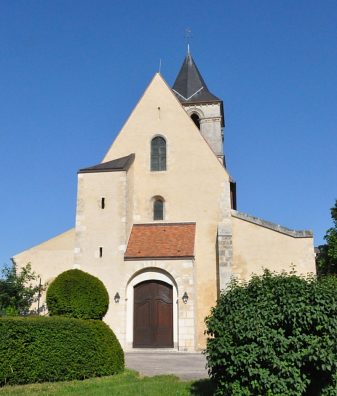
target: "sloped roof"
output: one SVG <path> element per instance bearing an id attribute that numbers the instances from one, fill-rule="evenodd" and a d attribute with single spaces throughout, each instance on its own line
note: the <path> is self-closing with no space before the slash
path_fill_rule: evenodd
<path id="1" fill-rule="evenodd" d="M 182 65 L 178 75 L 172 88 L 173 91 L 176 95 L 180 102 L 185 103 L 212 102 L 221 102 L 221 100 L 210 92 L 197 67 L 190 53 L 188 53 Z"/>
<path id="2" fill-rule="evenodd" d="M 127 171 L 133 162 L 135 158 L 135 154 L 130 154 L 130 155 L 113 160 L 93 166 L 85 168 L 79 170 L 78 173 L 87 173 L 106 172 Z"/>
<path id="3" fill-rule="evenodd" d="M 175 259 L 194 258 L 195 223 L 161 223 L 159 224 L 137 224 L 133 225 L 125 254 L 124 259 L 126 260 L 153 259 Z"/>

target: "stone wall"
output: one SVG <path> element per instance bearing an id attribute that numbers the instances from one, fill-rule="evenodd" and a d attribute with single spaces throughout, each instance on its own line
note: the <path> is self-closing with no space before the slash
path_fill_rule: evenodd
<path id="1" fill-rule="evenodd" d="M 232 210 L 233 237 L 233 274 L 240 279 L 247 280 L 254 274 L 261 274 L 264 268 L 278 272 L 285 271 L 289 272 L 293 267 L 300 274 L 316 273 L 315 262 L 315 258 L 312 232 L 291 230 L 276 224 L 242 213 Z"/>

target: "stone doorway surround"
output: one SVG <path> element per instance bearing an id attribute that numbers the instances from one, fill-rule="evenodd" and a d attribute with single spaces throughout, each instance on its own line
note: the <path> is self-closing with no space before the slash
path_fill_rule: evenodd
<path id="1" fill-rule="evenodd" d="M 178 268 L 183 266 L 182 270 L 189 273 L 189 276 L 183 276 L 177 270 L 170 272 L 165 268 L 166 261 L 151 261 L 151 267 L 146 267 L 150 263 L 142 262 L 138 262 L 139 270 L 129 277 L 126 287 L 126 305 L 125 303 L 126 314 L 125 351 L 133 351 L 133 338 L 134 318 L 133 314 L 134 306 L 134 286 L 142 282 L 150 280 L 155 280 L 164 282 L 172 286 L 173 290 L 173 350 L 190 352 L 195 350 L 195 335 L 196 331 L 195 324 L 195 305 L 193 267 L 193 263 L 190 259 L 179 263 L 176 259 L 174 265 Z M 189 297 L 187 304 L 183 304 L 182 297 L 185 291 L 188 293 Z"/>

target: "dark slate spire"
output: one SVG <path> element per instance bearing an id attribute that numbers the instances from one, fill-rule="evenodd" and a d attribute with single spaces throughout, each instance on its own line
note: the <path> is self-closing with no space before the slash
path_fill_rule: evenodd
<path id="1" fill-rule="evenodd" d="M 188 49 L 188 52 L 173 86 L 172 90 L 176 95 L 180 102 L 185 103 L 216 102 L 220 102 L 221 100 L 210 92 L 207 87 Z"/>

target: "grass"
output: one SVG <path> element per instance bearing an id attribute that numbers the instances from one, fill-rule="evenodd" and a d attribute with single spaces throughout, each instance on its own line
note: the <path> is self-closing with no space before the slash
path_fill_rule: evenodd
<path id="1" fill-rule="evenodd" d="M 209 379 L 191 382 L 180 381 L 177 377 L 171 376 L 140 377 L 135 371 L 126 370 L 123 373 L 108 377 L 89 379 L 81 381 L 73 381 L 35 384 L 15 386 L 6 386 L 0 389 L 0 396 L 10 395 L 25 396 L 55 396 L 67 395 L 90 396 L 156 396 L 160 395 L 165 396 L 183 396 L 187 395 L 204 396 L 209 396 L 213 395 L 214 388 Z"/>

